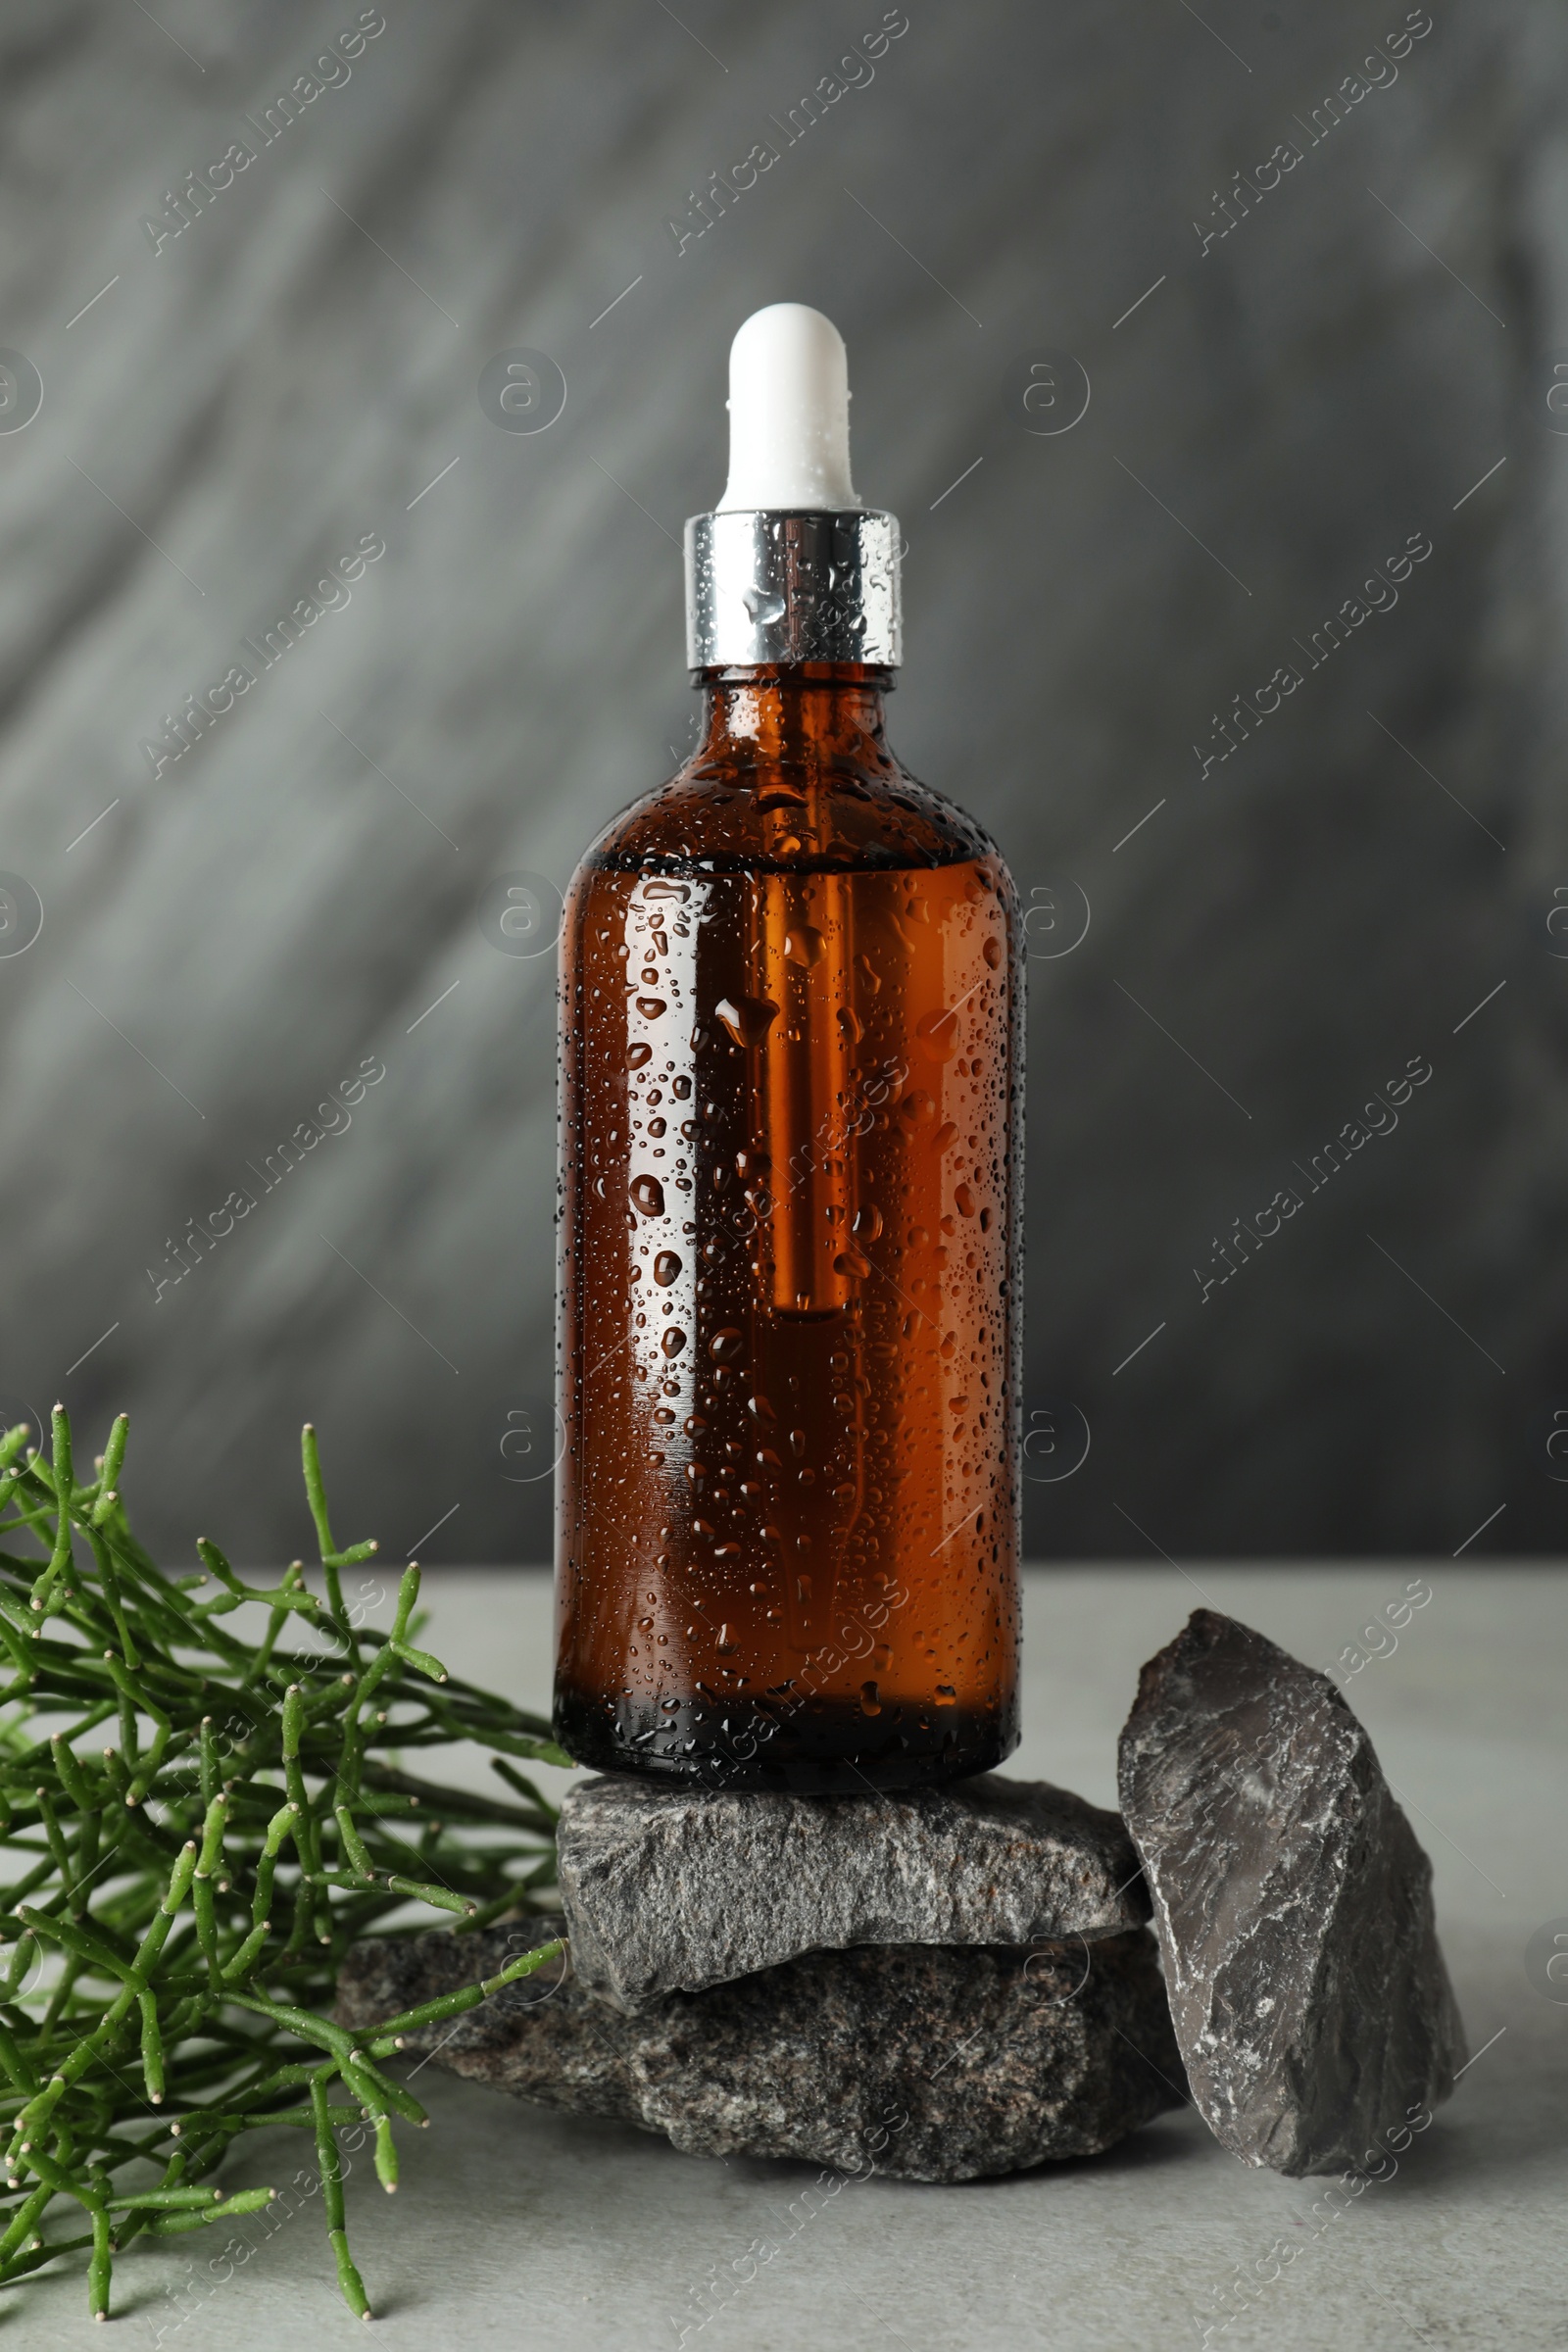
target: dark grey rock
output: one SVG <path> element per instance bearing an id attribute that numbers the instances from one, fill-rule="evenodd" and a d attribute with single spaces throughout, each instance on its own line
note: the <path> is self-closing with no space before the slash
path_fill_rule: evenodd
<path id="1" fill-rule="evenodd" d="M 1204 1608 L 1143 1669 L 1136 1702 L 1121 1737 L 1120 1801 L 1150 1881 L 1175 2028 L 1195 2101 L 1218 2138 L 1243 2161 L 1296 2176 L 1376 2165 L 1385 2135 L 1447 2096 L 1464 2054 L 1463 2030 L 1435 1933 L 1429 1862 L 1387 1785 L 1367 1735 L 1330 1681 L 1238 1622 Z"/>
<path id="2" fill-rule="evenodd" d="M 458 2074 L 550 2106 L 624 2120 L 668 2137 L 683 2153 L 803 2158 L 843 2172 L 945 2182 L 1028 2169 L 1051 2159 L 1099 2153 L 1185 2096 L 1152 1938 L 1144 1929 L 1099 1942 L 1033 1954 L 1016 1947 L 872 1946 L 811 1953 L 701 1993 L 673 1993 L 633 2019 L 606 2005 L 564 1967 L 505 1989 L 464 2019 L 408 2038 Z M 337 2019 L 359 2029 L 492 1972 L 518 1946 L 516 1929 L 368 1941 L 348 1953 L 339 1983 Z M 556 1933 L 559 1922 L 539 1921 L 529 1935 Z"/>
<path id="3" fill-rule="evenodd" d="M 578 1783 L 564 1798 L 559 1834 L 560 1884 L 578 1980 L 629 2012 L 676 1988 L 692 1990 L 755 1972 L 808 1950 L 865 1944 L 1020 1944 L 1120 1935 L 1149 1919 L 1149 1902 L 1135 1851 L 1118 1817 L 1049 1784 L 1010 1781 L 993 1773 L 946 1788 L 848 1797 L 692 1790 L 615 1774 Z"/>

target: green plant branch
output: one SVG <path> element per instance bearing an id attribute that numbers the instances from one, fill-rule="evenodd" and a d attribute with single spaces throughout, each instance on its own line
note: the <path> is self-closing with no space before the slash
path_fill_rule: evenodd
<path id="1" fill-rule="evenodd" d="M 326 2016 L 343 1953 L 368 1931 L 401 1933 L 410 1902 L 454 1915 L 459 1934 L 529 1906 L 553 1877 L 555 1810 L 510 1759 L 566 1762 L 543 1722 L 462 1681 L 417 1643 L 419 1570 L 404 1571 L 391 1632 L 357 1625 L 343 1603 L 342 1571 L 373 1557 L 375 1544 L 335 1543 L 314 1429 L 303 1432 L 302 1462 L 326 1595 L 312 1593 L 297 1561 L 273 1584 L 247 1582 L 206 1537 L 197 1575 L 169 1576 L 134 1539 L 120 1490 L 129 1425 L 118 1417 L 90 1482 L 77 1479 L 69 1417 L 56 1407 L 47 1461 L 19 1427 L 0 1436 L 0 2132 L 7 2162 L 0 2201 L 0 2284 L 86 2251 L 90 2310 L 108 2316 L 115 2257 L 138 2236 L 163 2238 L 265 2206 L 271 2188 L 227 2195 L 206 2182 L 243 2132 L 277 2124 L 314 2132 L 327 2232 L 345 2301 L 364 2318 L 370 2308 L 349 2249 L 337 2133 L 359 2123 L 373 2127 L 377 2178 L 397 2186 L 394 2117 L 422 2124 L 425 2113 L 383 2065 L 411 2032 L 465 2012 L 561 1952 L 558 1942 L 521 1956 L 496 1978 L 426 2004 L 371 2034 L 349 2034 Z M 409 1774 L 401 1755 L 465 1740 L 488 1748 L 509 1796 L 472 1793 Z M 155 2187 L 117 2187 L 120 2173 L 150 2158 L 165 2176 Z M 249 1644 L 226 1623 L 247 1606 L 266 1613 L 260 1640 Z M 70 2206 L 86 2222 L 85 2233 L 46 2238 L 44 2227 Z"/>

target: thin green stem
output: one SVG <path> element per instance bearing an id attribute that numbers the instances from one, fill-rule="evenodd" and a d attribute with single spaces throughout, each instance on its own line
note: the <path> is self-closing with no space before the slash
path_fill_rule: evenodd
<path id="1" fill-rule="evenodd" d="M 376 2175 L 389 2190 L 398 2180 L 394 2120 L 426 2121 L 417 2100 L 381 2066 L 409 2031 L 465 2012 L 561 1948 L 555 1944 L 371 2035 L 350 2036 L 328 2017 L 338 1964 L 351 1943 L 418 1901 L 468 1927 L 515 1909 L 551 1870 L 555 1810 L 505 1759 L 558 1759 L 545 1725 L 498 1696 L 453 1681 L 420 1640 L 418 1570 L 404 1573 L 391 1632 L 353 1628 L 343 1607 L 342 1573 L 374 1550 L 334 1541 L 314 1432 L 304 1433 L 301 1456 L 327 1587 L 323 1606 L 293 1562 L 275 1584 L 241 1578 L 217 1543 L 200 1542 L 201 1576 L 169 1575 L 134 1539 L 121 1493 L 128 1428 L 117 1419 L 92 1482 L 77 1483 L 69 1418 L 55 1414 L 46 1452 L 28 1455 L 24 1429 L 0 1436 L 0 1842 L 9 1848 L 0 1933 L 0 2106 L 15 2190 L 0 2194 L 0 2282 L 86 2253 L 90 2308 L 108 2313 L 115 2254 L 137 2236 L 172 2236 L 265 2204 L 267 2188 L 223 2199 L 207 2183 L 242 2133 L 277 2122 L 316 2132 L 333 2256 L 351 2308 L 369 2308 L 349 2252 L 336 2130 L 363 2115 L 374 2128 Z M 507 1801 L 410 1777 L 399 1751 L 448 1747 L 466 1740 L 490 1749 L 510 1792 Z M 259 1643 L 233 1633 L 234 1613 L 254 1601 L 267 1615 Z M 151 2157 L 158 2185 L 130 2189 L 116 2177 Z M 88 2236 L 61 2234 L 64 2203 L 87 2217 Z M 118 1717 L 115 1745 L 101 1749 L 91 1735 Z M 281 1656 L 277 1646 L 292 1619 L 301 1639 Z"/>

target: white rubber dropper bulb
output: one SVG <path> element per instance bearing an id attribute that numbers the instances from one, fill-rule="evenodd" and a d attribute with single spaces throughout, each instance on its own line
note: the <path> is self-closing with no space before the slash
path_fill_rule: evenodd
<path id="1" fill-rule="evenodd" d="M 848 366 L 844 340 L 830 320 L 808 306 L 787 303 L 769 306 L 747 318 L 732 342 L 729 367 L 730 475 L 717 512 L 763 509 L 844 510 L 860 508 L 850 476 Z"/>

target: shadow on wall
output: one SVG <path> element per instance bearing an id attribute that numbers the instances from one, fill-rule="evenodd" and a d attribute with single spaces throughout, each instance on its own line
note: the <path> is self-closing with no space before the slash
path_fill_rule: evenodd
<path id="1" fill-rule="evenodd" d="M 301 1419 L 319 1423 L 344 1522 L 435 1561 L 542 1555 L 553 1459 L 554 928 L 574 858 L 618 807 L 667 774 L 693 739 L 681 652 L 680 526 L 720 485 L 724 351 L 739 319 L 768 299 L 814 302 L 851 341 L 858 486 L 905 524 L 907 667 L 892 711 L 900 754 L 992 828 L 1017 874 L 1030 945 L 1027 1513 L 1041 1554 L 1550 1549 L 1562 1542 L 1568 1460 L 1559 1122 L 1568 848 L 1552 781 L 1568 382 L 1556 139 L 1568 87 L 1568 26 L 1518 0 L 1486 11 L 1184 10 L 867 12 L 853 35 L 825 5 L 529 20 L 492 0 L 409 15 L 318 7 L 217 24 L 80 1 L 67 40 L 26 5 L 0 31 L 37 201 L 6 259 L 0 508 L 12 560 L 0 615 L 0 1216 L 8 1240 L 0 1404 L 35 1420 L 63 1394 L 85 1440 L 123 1404 L 137 1420 L 138 1523 L 181 1561 L 200 1528 L 256 1560 L 305 1548 L 292 1461 Z"/>

